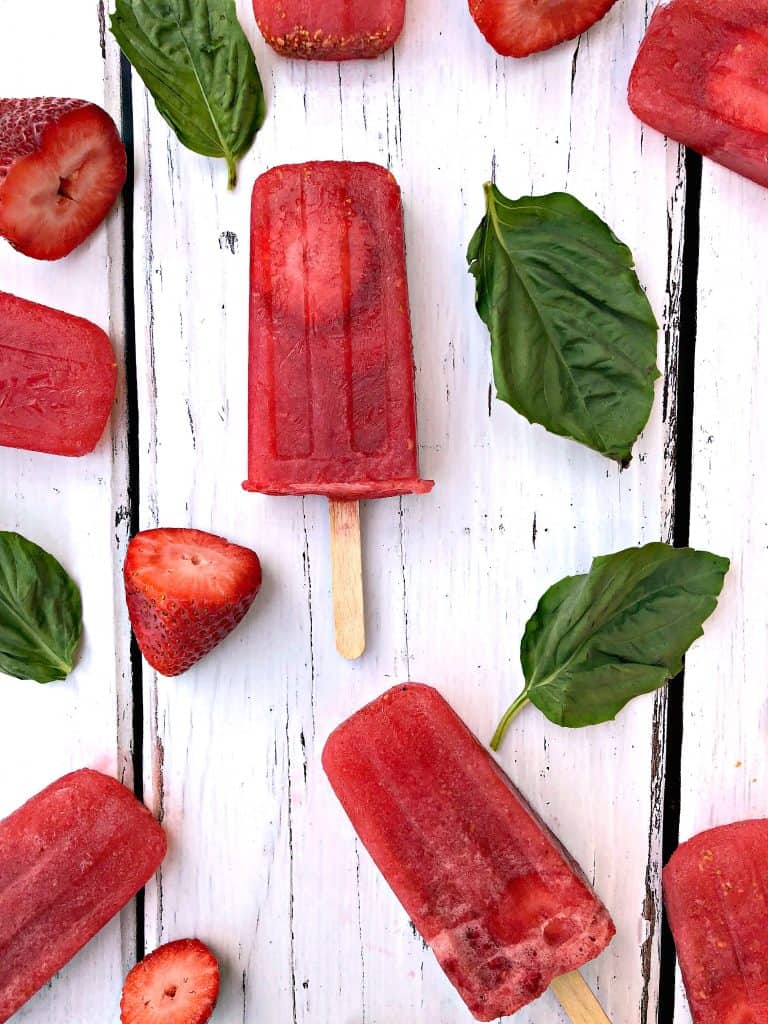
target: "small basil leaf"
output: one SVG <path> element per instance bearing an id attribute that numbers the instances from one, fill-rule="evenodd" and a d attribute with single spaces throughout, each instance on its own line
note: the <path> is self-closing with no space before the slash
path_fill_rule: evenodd
<path id="1" fill-rule="evenodd" d="M 714 610 L 730 564 L 728 560 L 706 552 L 654 543 L 594 559 L 589 574 L 565 578 L 545 592 L 527 625 L 521 645 L 521 659 L 526 688 L 503 718 L 492 743 L 497 748 L 513 715 L 529 701 L 556 724 L 568 727 L 588 726 L 611 720 L 634 697 L 656 690 L 681 670 L 684 654 L 703 631 L 702 624 Z"/>
<path id="2" fill-rule="evenodd" d="M 31 679 L 43 683 L 64 679 L 73 669 L 74 655 L 82 632 L 82 611 L 79 591 L 57 560 L 38 546 L 16 533 L 0 531 L 0 671 L 20 679 Z"/>
<path id="3" fill-rule="evenodd" d="M 653 404 L 658 324 L 634 271 L 632 254 L 603 221 L 573 197 L 564 193 L 509 200 L 492 184 L 485 185 L 487 213 L 470 243 L 467 256 L 470 271 L 476 280 L 476 306 L 491 335 L 494 378 L 498 396 L 531 421 L 558 435 L 569 437 L 624 465 L 630 463 L 632 447 L 648 419 Z"/>
<path id="4" fill-rule="evenodd" d="M 202 155 L 226 159 L 229 171 L 229 187 L 236 185 L 236 161 L 249 149 L 266 116 L 262 85 L 250 45 L 237 19 L 234 0 L 117 0 L 115 12 L 111 17 L 111 30 L 121 48 L 152 94 L 158 110 L 186 147 Z"/>

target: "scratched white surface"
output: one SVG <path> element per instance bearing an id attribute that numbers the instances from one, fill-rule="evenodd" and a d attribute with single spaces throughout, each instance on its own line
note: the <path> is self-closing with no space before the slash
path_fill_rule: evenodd
<path id="1" fill-rule="evenodd" d="M 689 655 L 686 672 L 680 840 L 704 829 L 742 819 L 768 816 L 765 780 L 768 767 L 766 684 L 768 629 L 765 612 L 765 589 L 768 578 L 768 469 L 764 458 L 765 438 L 764 396 L 768 393 L 768 367 L 765 280 L 758 264 L 764 251 L 764 227 L 768 213 L 768 192 L 705 161 L 702 188 L 698 315 L 691 542 L 729 556 L 733 561 L 725 596 L 702 642 Z M 682 999 L 682 1024 L 691 1019 Z"/>
<path id="2" fill-rule="evenodd" d="M 195 933 L 212 945 L 225 968 L 216 1023 L 461 1024 L 469 1016 L 353 835 L 319 768 L 321 746 L 335 724 L 393 683 L 411 678 L 436 684 L 483 740 L 520 686 L 517 650 L 523 627 L 541 593 L 557 578 L 587 569 L 593 555 L 670 535 L 676 332 L 684 184 L 677 147 L 640 128 L 625 104 L 626 81 L 651 5 L 624 0 L 586 38 L 522 63 L 497 57 L 474 28 L 464 1 L 411 0 L 405 31 L 394 52 L 374 62 L 325 65 L 288 62 L 265 48 L 247 1 L 237 4 L 264 79 L 270 113 L 232 193 L 227 193 L 224 167 L 182 150 L 134 77 L 135 194 L 134 249 L 141 527 L 194 525 L 256 548 L 263 560 L 265 585 L 246 621 L 220 648 L 184 677 L 167 681 L 144 667 L 144 783 L 146 798 L 169 832 L 171 851 L 146 900 L 146 945 Z M 281 499 L 245 494 L 248 222 L 250 187 L 256 175 L 276 163 L 321 158 L 371 159 L 391 167 L 403 190 L 417 377 L 422 473 L 437 480 L 432 496 L 369 502 L 363 509 L 369 641 L 365 658 L 348 665 L 334 653 L 329 587 L 327 508 L 323 498 Z M 660 321 L 659 364 L 667 372 L 632 466 L 623 473 L 587 450 L 533 427 L 490 397 L 489 342 L 476 313 L 464 253 L 482 213 L 482 183 L 492 174 L 509 196 L 567 188 L 603 215 L 631 248 Z M 111 432 L 94 456 L 73 462 L 0 450 L 2 526 L 20 529 L 58 554 L 84 587 L 87 637 L 79 668 L 68 682 L 43 688 L 4 679 L 0 735 L 0 810 L 4 812 L 71 766 L 87 763 L 128 770 L 131 744 L 125 613 L 118 596 L 125 537 L 125 424 L 120 400 Z M 574 733 L 556 729 L 528 708 L 512 729 L 500 757 L 511 776 L 584 867 L 616 919 L 618 934 L 608 951 L 585 971 L 615 1023 L 655 1021 L 658 973 L 658 890 L 663 698 L 640 699 L 613 724 Z M 119 109 L 115 46 L 99 41 L 99 5 L 0 0 L 0 77 L 0 92 L 81 94 Z M 113 215 L 109 227 L 68 260 L 47 268 L 0 249 L 0 287 L 91 317 L 122 343 L 120 219 Z M 123 954 L 119 928 L 112 927 L 20 1014 L 26 1024 L 116 1022 Z M 514 1018 L 522 1024 L 565 1021 L 553 998 L 549 995 Z M 731 674 L 726 627 L 708 637 Z M 41 23 L 46 33 L 33 65 L 18 44 L 26 36 L 39 40 Z M 712 494 L 699 457 L 697 430 L 697 487 Z M 735 389 L 759 385 L 745 364 Z M 722 503 L 720 530 L 731 539 L 736 535 Z M 721 358 L 711 326 L 712 358 Z"/>
<path id="3" fill-rule="evenodd" d="M 17 530 L 58 557 L 82 589 L 85 629 L 77 666 L 67 682 L 45 686 L 0 675 L 0 818 L 67 771 L 90 764 L 132 783 L 130 750 L 131 694 L 127 627 L 117 572 L 127 541 L 126 499 L 127 460 L 124 388 L 121 215 L 115 210 L 102 229 L 65 261 L 48 264 L 27 259 L 2 242 L 0 249 L 0 289 L 89 318 L 108 331 L 117 354 L 120 384 L 111 422 L 95 453 L 78 460 L 0 448 L 0 530 Z M 94 100 L 119 118 L 118 60 L 113 50 L 102 58 L 96 5 L 26 4 L 11 0 L 0 0 L 0 96 L 66 95 Z M 116 996 L 133 948 L 135 913 L 130 910 L 113 922 L 47 987 L 13 1018 L 24 1023 L 87 1024 L 115 1019 Z"/>

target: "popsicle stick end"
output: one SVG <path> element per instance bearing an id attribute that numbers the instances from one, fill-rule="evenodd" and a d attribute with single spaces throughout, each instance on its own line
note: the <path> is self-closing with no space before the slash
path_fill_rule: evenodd
<path id="1" fill-rule="evenodd" d="M 578 971 L 573 971 L 552 980 L 550 987 L 573 1024 L 612 1024 L 600 1005 L 596 997 L 582 976 Z"/>
<path id="2" fill-rule="evenodd" d="M 363 654 L 366 647 L 359 502 L 329 499 L 332 583 L 336 648 L 340 655 L 349 660 L 355 660 Z"/>

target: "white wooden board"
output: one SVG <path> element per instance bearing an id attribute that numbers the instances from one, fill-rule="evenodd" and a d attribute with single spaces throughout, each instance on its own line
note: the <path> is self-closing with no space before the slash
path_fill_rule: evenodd
<path id="1" fill-rule="evenodd" d="M 766 619 L 766 582 L 768 578 L 768 472 L 763 455 L 766 442 L 765 395 L 768 391 L 768 368 L 765 277 L 761 270 L 768 199 L 765 190 L 705 161 L 702 186 L 698 321 L 696 368 L 691 542 L 732 558 L 724 599 L 701 640 L 686 660 L 680 837 L 682 841 L 705 829 L 743 819 L 768 816 L 765 781 L 768 762 L 765 668 L 768 661 L 768 627 Z M 687 1024 L 691 1017 L 679 985 L 679 1020 Z"/>
<path id="2" fill-rule="evenodd" d="M 128 538 L 127 503 L 127 461 L 123 356 L 122 233 L 120 214 L 116 210 L 90 240 L 66 260 L 50 264 L 30 260 L 0 243 L 0 289 L 91 319 L 109 333 L 117 355 L 120 383 L 110 425 L 94 453 L 77 460 L 0 448 L 0 530 L 16 530 L 54 554 L 77 582 L 82 592 L 85 629 L 76 668 L 67 681 L 44 686 L 0 675 L 0 818 L 67 771 L 90 765 L 131 782 L 131 690 L 128 628 L 118 571 Z M 0 96 L 59 95 L 90 99 L 104 106 L 120 122 L 118 58 L 113 49 L 104 53 L 98 5 L 23 4 L 13 0 L 0 0 Z M 54 1021 L 60 1024 L 115 1019 L 122 977 L 135 949 L 135 915 L 132 909 L 110 924 L 72 964 L 13 1019 L 26 1022 Z"/>
<path id="3" fill-rule="evenodd" d="M 182 149 L 134 76 L 132 94 L 135 146 L 134 251 L 140 526 L 191 525 L 251 546 L 262 556 L 266 583 L 247 621 L 215 652 L 181 679 L 162 679 L 143 666 L 145 798 L 169 832 L 171 851 L 146 900 L 146 945 L 194 934 L 211 943 L 223 965 L 220 1024 L 393 1024 L 408 1021 L 460 1024 L 468 1015 L 353 835 L 319 768 L 322 744 L 337 723 L 388 686 L 409 678 L 436 684 L 483 740 L 520 686 L 517 646 L 540 593 L 562 576 L 587 569 L 592 556 L 671 535 L 675 368 L 685 186 L 679 150 L 637 124 L 625 103 L 626 82 L 651 6 L 624 0 L 586 38 L 522 63 L 497 57 L 474 27 L 463 0 L 410 2 L 405 32 L 394 52 L 374 62 L 307 64 L 280 59 L 262 43 L 247 0 L 237 8 L 255 50 L 267 93 L 268 119 L 229 194 L 224 167 Z M 391 168 L 403 189 L 417 380 L 422 473 L 437 480 L 433 495 L 369 502 L 363 508 L 369 651 L 352 666 L 335 654 L 329 587 L 327 504 L 322 498 L 275 499 L 241 491 L 246 471 L 248 236 L 250 188 L 257 174 L 278 163 L 320 158 L 373 160 Z M 509 196 L 568 189 L 606 218 L 634 255 L 660 321 L 659 364 L 667 372 L 631 469 L 621 473 L 598 456 L 536 428 L 490 397 L 489 338 L 475 311 L 464 251 L 482 213 L 482 183 L 492 176 Z M 686 730 L 682 832 L 759 809 L 761 674 L 766 652 L 757 581 L 765 576 L 765 481 L 749 457 L 760 451 L 759 394 L 767 369 L 759 360 L 759 229 L 765 198 L 723 172 L 707 173 L 702 216 L 701 316 L 697 374 L 693 542 L 739 558 L 725 607 L 688 665 Z M 72 766 L 94 764 L 130 780 L 131 692 L 120 575 L 127 533 L 124 386 L 110 433 L 93 456 L 71 462 L 0 449 L 2 528 L 17 528 L 58 554 L 84 588 L 87 637 L 79 667 L 69 682 L 45 688 L 4 679 L 0 725 L 0 815 Z M 587 974 L 614 1022 L 656 1019 L 664 697 L 635 701 L 613 725 L 567 733 L 524 711 L 500 753 L 503 765 L 586 870 L 614 915 L 619 935 Z M 119 115 L 116 46 L 99 36 L 100 5 L 1 2 L 0 94 L 68 93 L 94 98 Z M 123 310 L 120 219 L 117 215 L 69 260 L 46 267 L 0 248 L 0 287 L 86 316 L 108 328 L 120 352 Z M 18 1016 L 28 1024 L 116 1022 L 120 979 L 133 947 L 130 913 L 103 934 Z M 719 233 L 738 216 L 755 255 L 750 277 L 713 253 Z M 737 718 L 724 684 L 721 703 L 696 678 L 740 679 L 755 707 Z M 517 1015 L 521 1024 L 565 1021 L 552 995 Z M 744 357 L 729 374 L 734 309 L 740 318 Z M 34 64 L 19 57 L 19 38 L 40 38 L 39 23 L 47 30 Z M 714 767 L 742 760 L 725 781 Z"/>
<path id="4" fill-rule="evenodd" d="M 585 40 L 524 63 L 502 61 L 482 42 L 464 5 L 411 4 L 406 31 L 395 52 L 371 64 L 309 65 L 277 59 L 258 37 L 247 2 L 238 6 L 268 88 L 269 118 L 231 196 L 225 192 L 224 169 L 181 150 L 137 83 L 134 92 L 138 154 L 135 259 L 138 293 L 142 525 L 195 525 L 256 547 L 264 560 L 267 583 L 251 618 L 216 654 L 179 681 L 160 680 L 145 672 L 145 786 L 176 842 L 147 904 L 149 944 L 196 931 L 211 942 L 228 966 L 219 1015 L 227 1021 L 464 1021 L 466 1013 L 351 832 L 324 780 L 318 757 L 332 726 L 392 683 L 412 677 L 436 684 L 484 738 L 519 684 L 516 653 L 522 628 L 541 591 L 564 574 L 586 569 L 594 554 L 667 535 L 668 471 L 661 400 L 631 469 L 622 474 L 591 454 L 528 425 L 489 399 L 488 337 L 476 316 L 464 252 L 482 213 L 482 184 L 493 172 L 508 194 L 569 188 L 604 215 L 632 246 L 660 317 L 668 306 L 668 216 L 673 226 L 673 282 L 676 277 L 681 190 L 677 150 L 642 134 L 623 100 L 626 78 L 644 26 L 643 13 L 621 6 Z M 369 650 L 357 665 L 343 664 L 334 652 L 328 579 L 327 507 L 323 499 L 273 499 L 245 494 L 248 226 L 249 193 L 254 177 L 270 165 L 314 158 L 368 159 L 391 167 L 404 192 L 423 472 L 438 481 L 432 496 L 369 503 L 364 510 Z M 526 714 L 503 750 L 503 763 L 586 868 L 616 916 L 620 934 L 609 953 L 589 971 L 614 1019 L 652 1020 L 655 1006 L 656 940 L 642 950 L 656 924 L 657 829 L 654 701 L 637 703 L 616 725 L 569 735 Z M 534 1023 L 563 1019 L 549 995 L 519 1016 Z"/>

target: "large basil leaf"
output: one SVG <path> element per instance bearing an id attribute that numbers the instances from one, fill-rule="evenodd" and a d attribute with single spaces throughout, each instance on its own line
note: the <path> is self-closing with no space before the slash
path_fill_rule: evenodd
<path id="1" fill-rule="evenodd" d="M 702 632 L 702 624 L 714 610 L 730 563 L 726 558 L 688 548 L 676 549 L 660 542 L 596 558 L 588 574 L 565 578 L 545 592 L 527 625 L 521 645 L 521 659 L 525 682 L 524 691 L 504 716 L 492 744 L 497 748 L 513 715 L 530 701 L 555 724 L 570 727 L 593 725 L 612 719 L 633 697 L 656 690 L 681 670 L 684 654 Z"/>
<path id="2" fill-rule="evenodd" d="M 0 531 L 0 671 L 20 679 L 31 679 L 44 683 L 66 678 L 73 668 L 74 656 L 82 631 L 81 600 L 78 589 L 55 558 L 38 546 L 16 533 Z"/>
<path id="3" fill-rule="evenodd" d="M 632 447 L 650 414 L 658 370 L 656 364 L 657 322 L 635 273 L 631 251 L 617 239 L 607 225 L 572 196 L 562 193 L 510 201 L 492 184 L 485 185 L 487 211 L 467 250 L 469 267 L 476 280 L 476 306 L 491 335 L 494 376 L 498 396 L 531 421 L 556 434 L 569 437 L 626 466 L 630 460 Z"/>
<path id="4" fill-rule="evenodd" d="M 235 187 L 237 161 L 250 147 L 265 118 L 265 104 L 262 86 L 252 50 L 237 18 L 234 0 L 117 0 L 116 9 L 111 18 L 111 29 L 121 48 L 150 91 L 161 114 L 174 130 L 183 144 L 199 154 L 226 159 L 229 171 L 229 187 Z"/>

